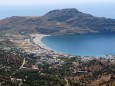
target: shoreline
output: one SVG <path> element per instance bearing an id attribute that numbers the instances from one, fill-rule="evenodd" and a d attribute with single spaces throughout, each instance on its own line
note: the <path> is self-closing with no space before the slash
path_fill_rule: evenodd
<path id="1" fill-rule="evenodd" d="M 52 49 L 46 45 L 42 42 L 42 38 L 49 36 L 50 36 L 52 35 L 39 34 L 34 34 L 34 36 L 32 36 L 36 38 L 32 39 L 32 40 L 35 44 L 36 45 L 44 49 L 44 50 L 52 52 L 52 51 L 56 54 L 62 54 L 60 55 L 64 54 L 62 55 L 68 55 L 61 52 L 56 51 Z"/>
<path id="2" fill-rule="evenodd" d="M 53 51 L 54 53 L 68 55 L 63 53 L 62 53 L 54 50 L 49 47 L 42 42 L 42 38 L 49 36 L 50 36 L 52 35 L 39 34 L 33 34 L 32 37 L 34 37 L 32 40 L 36 46 L 38 46 L 45 50 L 49 51 Z M 106 56 L 107 55 L 99 56 L 85 56 L 75 55 L 71 55 L 74 56 L 79 56 L 83 58 L 85 57 L 86 58 L 88 57 L 93 58 L 91 57 L 95 58 L 99 58 L 101 57 L 105 58 Z M 67 54 L 69 55 L 71 54 Z M 110 54 L 109 53 L 109 55 L 110 55 Z"/>
<path id="3" fill-rule="evenodd" d="M 34 43 L 42 48 L 46 49 L 47 50 L 53 50 L 47 46 L 42 42 L 42 38 L 49 36 L 51 35 L 38 34 L 34 36 L 35 38 L 33 40 Z"/>

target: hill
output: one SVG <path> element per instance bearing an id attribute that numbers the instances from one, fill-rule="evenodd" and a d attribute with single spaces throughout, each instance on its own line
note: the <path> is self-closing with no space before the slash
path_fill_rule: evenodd
<path id="1" fill-rule="evenodd" d="M 104 33 L 115 32 L 115 21 L 114 19 L 110 19 L 102 17 L 95 17 L 89 14 L 83 13 L 77 10 L 77 9 L 72 8 L 70 9 L 54 10 L 49 12 L 46 14 L 42 16 L 37 17 L 33 16 L 35 17 L 24 16 L 24 17 L 15 16 L 7 18 L 4 19 L 0 21 L 0 29 L 2 32 L 19 33 L 23 34 L 34 33 L 51 34 L 76 34 L 81 33 L 79 34 L 86 33 Z"/>

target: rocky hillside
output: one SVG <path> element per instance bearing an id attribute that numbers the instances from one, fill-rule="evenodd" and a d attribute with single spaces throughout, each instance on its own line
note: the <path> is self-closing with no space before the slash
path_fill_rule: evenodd
<path id="1" fill-rule="evenodd" d="M 95 17 L 89 14 L 86 14 L 79 11 L 76 9 L 72 8 L 70 9 L 54 10 L 49 12 L 46 14 L 42 16 L 38 17 L 27 17 L 29 16 L 21 17 L 15 16 L 4 19 L 0 21 L 0 30 L 4 32 L 19 33 L 23 34 L 28 33 L 36 33 L 36 32 L 44 34 L 67 34 L 88 33 L 97 33 L 101 32 L 102 33 L 115 32 L 115 21 L 114 19 L 110 19 L 99 17 Z"/>

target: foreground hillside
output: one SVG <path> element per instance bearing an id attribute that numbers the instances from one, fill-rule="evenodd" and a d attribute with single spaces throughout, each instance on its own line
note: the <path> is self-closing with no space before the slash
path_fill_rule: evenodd
<path id="1" fill-rule="evenodd" d="M 55 10 L 51 11 L 44 15 L 39 17 L 21 17 L 15 16 L 4 19 L 0 21 L 0 30 L 4 32 L 19 33 L 23 34 L 28 33 L 36 33 L 36 32 L 44 34 L 67 34 L 84 33 L 100 33 L 98 32 L 104 33 L 111 32 L 115 32 L 115 21 L 114 19 L 110 19 L 98 17 L 95 17 L 89 14 L 86 14 L 81 12 L 76 9 L 72 8 L 74 9 L 69 9 Z"/>
<path id="2" fill-rule="evenodd" d="M 22 53 L 19 49 L 13 48 L 15 49 L 11 48 L 13 49 L 9 50 L 0 49 L 0 86 L 39 86 L 115 86 L 115 62 L 112 61 L 108 59 L 101 59 L 103 58 L 98 59 L 84 60 L 82 58 L 78 57 L 73 57 L 69 58 L 59 57 L 57 59 L 65 62 L 61 65 L 57 63 L 49 63 L 48 60 L 45 60 L 45 57 L 43 61 L 40 59 L 44 58 L 43 57 L 30 54 Z M 48 56 L 47 58 L 51 60 L 53 58 Z M 25 63 L 22 68 L 22 65 L 25 59 Z M 41 64 L 40 62 L 41 61 Z"/>

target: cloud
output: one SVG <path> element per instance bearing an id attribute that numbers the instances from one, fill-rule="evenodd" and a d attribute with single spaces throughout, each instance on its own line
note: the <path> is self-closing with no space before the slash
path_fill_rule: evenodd
<path id="1" fill-rule="evenodd" d="M 46 5 L 50 4 L 48 5 L 55 4 L 53 5 L 58 4 L 79 4 L 92 3 L 115 3 L 115 0 L 0 0 L 0 5 L 43 5 L 48 4 Z"/>

